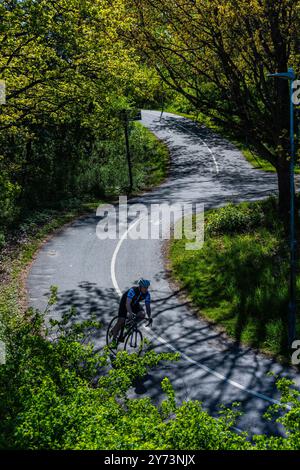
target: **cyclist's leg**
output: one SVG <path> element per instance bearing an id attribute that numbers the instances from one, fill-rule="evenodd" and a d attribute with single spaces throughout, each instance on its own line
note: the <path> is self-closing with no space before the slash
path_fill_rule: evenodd
<path id="1" fill-rule="evenodd" d="M 144 319 L 145 319 L 146 315 L 144 310 L 141 306 L 140 304 L 138 310 L 136 313 L 137 320 L 140 321 Z"/>
<path id="2" fill-rule="evenodd" d="M 121 332 L 121 337 L 123 334 L 123 332 L 125 324 L 126 318 L 122 317 L 118 317 L 118 320 L 116 324 L 112 330 L 112 335 L 114 340 L 117 340 L 120 330 Z"/>
<path id="3" fill-rule="evenodd" d="M 114 340 L 117 340 L 119 333 L 121 332 L 120 336 L 122 337 L 126 320 L 127 314 L 126 306 L 125 306 L 123 302 L 121 302 L 119 308 L 118 316 L 118 320 L 116 324 L 112 330 L 112 335 Z"/>

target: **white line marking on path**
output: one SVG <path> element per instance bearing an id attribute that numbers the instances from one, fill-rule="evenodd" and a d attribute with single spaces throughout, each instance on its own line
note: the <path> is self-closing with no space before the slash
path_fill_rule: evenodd
<path id="1" fill-rule="evenodd" d="M 216 173 L 219 174 L 219 166 L 217 161 L 212 150 L 211 149 L 204 140 L 204 139 L 199 136 L 197 136 L 201 142 L 202 142 L 204 146 L 206 146 L 210 153 L 211 153 L 216 169 Z M 185 130 L 187 129 L 182 124 L 178 124 L 179 126 Z"/>
<path id="2" fill-rule="evenodd" d="M 274 404 L 279 404 L 280 402 L 258 392 L 253 391 L 248 389 L 244 386 L 232 380 L 227 378 L 223 375 L 193 359 L 189 357 L 185 354 L 178 350 L 173 346 L 166 340 L 160 336 L 152 335 L 146 330 L 148 335 L 154 339 L 156 338 L 158 341 L 166 345 L 170 349 L 174 352 L 180 353 L 181 357 L 185 359 L 188 362 L 197 366 L 206 372 L 214 376 L 220 380 L 229 384 L 236 388 L 237 388 L 243 391 L 256 397 L 264 400 Z M 145 326 L 142 327 L 145 329 Z"/>
<path id="3" fill-rule="evenodd" d="M 232 380 L 227 378 L 223 375 L 216 371 L 200 363 L 189 357 L 185 354 L 178 350 L 173 346 L 166 340 L 160 336 L 156 335 L 151 335 L 147 330 L 147 335 L 151 337 L 149 338 L 156 339 L 163 344 L 173 351 L 179 353 L 186 361 L 191 363 L 197 366 L 203 370 L 214 376 L 223 382 L 225 382 L 240 390 L 241 390 L 251 395 L 274 404 L 280 404 L 280 402 L 258 392 L 253 391 L 248 389 L 244 386 Z M 123 235 L 120 239 L 116 247 L 112 257 L 111 264 L 111 277 L 114 287 L 116 291 L 121 298 L 122 292 L 118 284 L 116 279 L 115 268 L 117 256 L 124 240 L 126 239 L 129 232 L 136 224 L 142 220 L 145 216 L 138 219 L 130 225 Z"/>
<path id="4" fill-rule="evenodd" d="M 214 164 L 216 168 L 216 172 L 218 175 L 220 171 L 218 162 L 217 161 L 215 157 L 214 153 L 208 145 L 204 140 L 204 139 L 199 136 L 197 136 L 201 142 L 202 142 L 204 146 L 206 146 L 210 153 L 211 153 L 214 163 Z M 186 131 L 187 130 L 184 126 L 183 124 L 177 124 L 178 126 L 182 128 Z M 157 121 L 160 122 L 161 122 L 161 120 Z"/>
<path id="5" fill-rule="evenodd" d="M 111 277 L 113 285 L 117 293 L 121 298 L 122 294 L 116 279 L 115 268 L 117 256 L 123 242 L 126 239 L 129 232 L 142 218 L 140 218 L 133 222 L 124 233 L 120 239 L 116 247 L 112 257 L 111 264 Z"/>

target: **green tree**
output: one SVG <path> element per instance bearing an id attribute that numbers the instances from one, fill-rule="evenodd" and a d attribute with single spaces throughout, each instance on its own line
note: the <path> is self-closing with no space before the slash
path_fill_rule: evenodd
<path id="1" fill-rule="evenodd" d="M 101 165 L 105 157 L 98 150 L 101 142 L 109 140 L 119 142 L 123 139 L 120 118 L 114 113 L 115 101 L 123 98 L 132 104 L 151 94 L 157 80 L 154 75 L 141 65 L 141 60 L 134 47 L 126 45 L 119 33 L 119 29 L 126 31 L 131 27 L 132 19 L 127 16 L 124 1 L 118 0 L 112 5 L 108 0 L 58 0 L 50 2 L 46 0 L 7 0 L 0 3 L 0 77 L 6 81 L 7 91 L 6 105 L 0 106 L 0 131 L 1 165 L 6 176 L 5 182 L 1 180 L 0 200 L 11 196 L 9 205 L 13 208 L 35 207 L 78 194 L 78 180 L 83 181 L 81 177 L 83 168 L 87 171 L 89 166 Z M 7 191 L 8 185 L 13 185 L 18 192 Z M 101 195 L 101 181 L 95 195 Z"/>
<path id="2" fill-rule="evenodd" d="M 166 83 L 186 97 L 195 107 L 214 119 L 225 127 L 245 138 L 260 154 L 277 169 L 281 213 L 287 216 L 289 209 L 289 102 L 287 81 L 269 81 L 266 74 L 278 71 L 286 71 L 288 66 L 294 65 L 299 70 L 299 2 L 288 0 L 277 2 L 269 0 L 181 0 L 174 2 L 170 0 L 138 0 L 134 2 L 128 1 L 136 21 L 131 30 L 131 36 L 146 56 L 149 64 L 155 68 Z"/>

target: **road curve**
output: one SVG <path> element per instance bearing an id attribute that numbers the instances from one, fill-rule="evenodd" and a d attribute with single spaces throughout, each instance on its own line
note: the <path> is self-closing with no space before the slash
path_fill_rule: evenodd
<path id="1" fill-rule="evenodd" d="M 152 279 L 152 289 L 154 326 L 150 332 L 156 351 L 178 351 L 182 353 L 180 361 L 151 372 L 132 392 L 132 396 L 150 395 L 158 403 L 162 398 L 160 382 L 166 374 L 171 380 L 176 390 L 178 400 L 199 399 L 211 414 L 215 415 L 220 403 L 229 404 L 235 401 L 241 402 L 243 414 L 238 423 L 238 427 L 256 433 L 281 431 L 262 418 L 262 414 L 270 404 L 278 399 L 273 378 L 265 376 L 270 371 L 291 377 L 300 385 L 300 381 L 294 370 L 286 368 L 248 348 L 235 345 L 201 319 L 196 318 L 189 309 L 187 303 L 180 300 L 169 283 L 164 269 L 161 240 L 132 240 L 123 231 L 123 237 L 115 240 L 101 240 L 97 237 L 102 229 L 99 224 L 103 219 L 100 213 L 79 219 L 59 232 L 39 250 L 31 267 L 27 280 L 28 301 L 31 306 L 41 309 L 45 307 L 50 285 L 59 285 L 59 302 L 51 316 L 58 317 L 72 305 L 77 307 L 79 318 L 86 319 L 93 311 L 106 325 L 117 310 L 119 294 L 141 276 Z M 236 202 L 257 200 L 277 192 L 276 175 L 253 169 L 243 156 L 232 144 L 188 119 L 167 113 L 159 121 L 160 113 L 155 111 L 142 111 L 142 123 L 167 144 L 171 154 L 170 174 L 167 180 L 157 188 L 131 200 L 130 203 L 142 203 L 147 205 L 165 202 L 170 203 L 203 203 L 206 209 L 223 205 L 230 201 Z M 98 348 L 104 344 L 105 330 L 93 339 Z"/>

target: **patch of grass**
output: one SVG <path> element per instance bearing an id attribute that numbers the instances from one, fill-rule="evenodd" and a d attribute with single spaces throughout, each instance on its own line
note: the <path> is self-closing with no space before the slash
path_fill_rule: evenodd
<path id="1" fill-rule="evenodd" d="M 25 294 L 22 288 L 22 275 L 23 271 L 31 260 L 43 241 L 48 236 L 67 223 L 86 213 L 96 210 L 101 201 L 92 201 L 90 202 L 83 202 L 74 207 L 69 207 L 65 201 L 65 209 L 57 210 L 47 210 L 34 212 L 23 219 L 18 227 L 10 235 L 9 240 L 1 251 L 0 258 L 0 274 L 1 278 L 0 291 L 0 317 L 2 324 L 9 322 L 11 326 L 18 325 L 21 320 L 24 309 L 24 300 Z M 1 334 L 1 322 L 0 324 L 0 336 Z"/>
<path id="2" fill-rule="evenodd" d="M 276 200 L 272 198 L 262 202 L 244 203 L 237 206 L 230 204 L 220 209 L 210 211 L 205 214 L 205 245 L 200 251 L 185 251 L 186 240 L 172 240 L 169 253 L 172 273 L 175 279 L 184 287 L 200 315 L 223 327 L 227 333 L 239 343 L 247 344 L 276 356 L 287 357 L 287 324 L 289 277 L 289 250 L 283 228 L 277 218 Z M 300 294 L 300 280 L 297 281 L 297 289 Z M 300 335 L 300 322 L 298 322 L 298 338 Z"/>
<path id="3" fill-rule="evenodd" d="M 167 175 L 170 161 L 170 155 L 167 145 L 161 141 L 151 132 L 140 123 L 136 122 L 131 135 L 131 148 L 134 156 L 135 184 L 136 187 L 142 189 L 149 188 L 160 184 Z"/>
<path id="4" fill-rule="evenodd" d="M 21 218 L 15 227 L 3 235 L 0 232 L 0 336 L 1 334 L 1 323 L 9 322 L 18 323 L 21 319 L 24 312 L 25 294 L 22 279 L 22 274 L 43 241 L 56 230 L 80 216 L 90 212 L 95 212 L 98 206 L 105 201 L 86 196 L 86 200 L 75 197 L 59 201 L 54 209 L 49 208 L 23 213 Z M 169 153 L 166 145 L 160 141 L 147 129 L 139 123 L 134 123 L 131 136 L 131 143 L 134 161 L 135 191 L 152 187 L 162 182 L 167 173 L 169 161 Z M 119 193 L 114 193 L 112 197 L 117 197 Z"/>
<path id="5" fill-rule="evenodd" d="M 169 164 L 169 152 L 167 146 L 153 135 L 151 131 L 138 122 L 132 122 L 129 127 L 129 134 L 131 162 L 133 181 L 133 188 L 132 193 L 136 194 L 160 183 L 166 177 Z M 118 197 L 119 194 L 127 192 L 129 184 L 128 166 L 126 154 L 124 138 L 120 138 L 117 142 L 113 141 L 103 142 L 99 147 L 98 151 L 102 158 L 99 162 L 92 167 L 83 178 L 82 183 L 82 187 L 88 187 L 94 181 L 97 187 L 101 188 L 101 194 L 106 198 L 111 198 Z"/>

